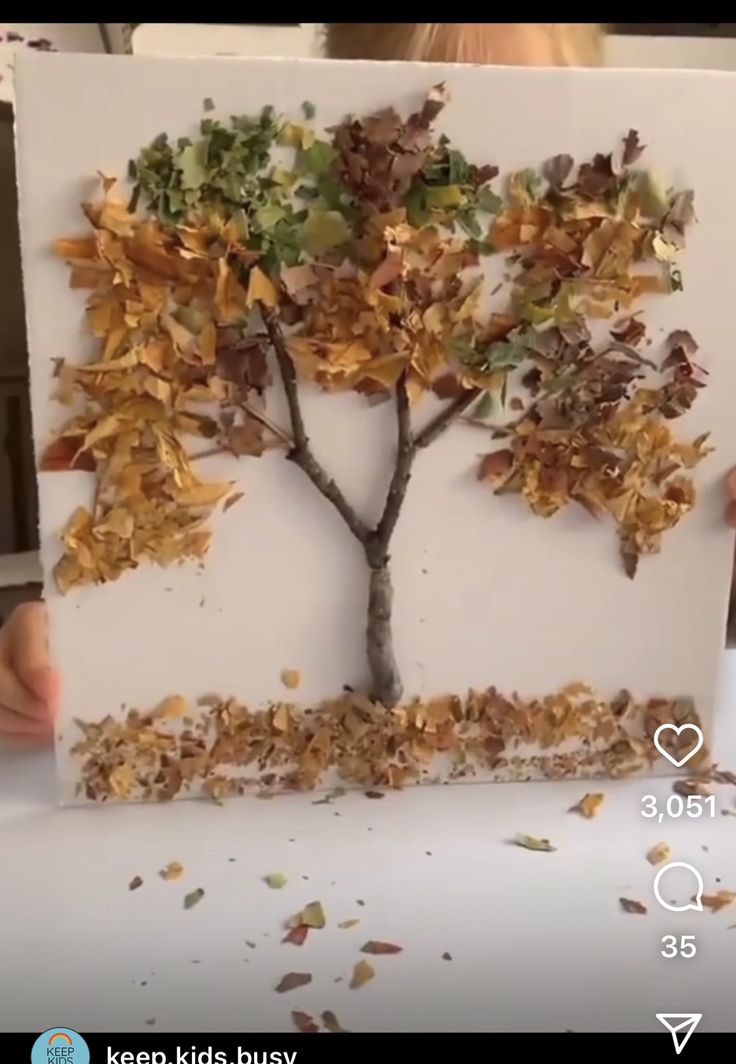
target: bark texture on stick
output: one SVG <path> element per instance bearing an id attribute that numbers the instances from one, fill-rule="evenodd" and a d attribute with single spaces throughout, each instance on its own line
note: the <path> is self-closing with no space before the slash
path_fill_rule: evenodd
<path id="1" fill-rule="evenodd" d="M 403 692 L 403 686 L 398 665 L 394 654 L 392 626 L 393 588 L 388 564 L 378 569 L 371 569 L 370 576 L 368 614 L 366 634 L 368 662 L 371 674 L 373 687 L 372 697 L 387 708 L 392 708 L 400 702 Z"/>

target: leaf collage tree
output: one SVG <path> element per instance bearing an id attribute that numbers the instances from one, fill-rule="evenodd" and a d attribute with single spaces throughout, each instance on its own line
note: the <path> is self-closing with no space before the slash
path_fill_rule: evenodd
<path id="1" fill-rule="evenodd" d="M 366 642 L 374 702 L 393 708 L 404 694 L 392 636 L 391 544 L 418 456 L 457 423 L 479 426 L 495 444 L 479 465 L 478 478 L 499 496 L 520 494 L 535 513 L 548 518 L 572 502 L 616 523 L 625 571 L 633 578 L 640 555 L 660 550 L 661 536 L 695 505 L 689 470 L 708 453 L 706 437 L 680 443 L 667 423 L 687 411 L 705 380 L 690 333 L 672 332 L 656 362 L 636 303 L 643 295 L 676 291 L 683 283 L 675 262 L 693 213 L 693 193 L 665 190 L 636 164 L 644 149 L 632 130 L 614 151 L 577 166 L 566 154 L 509 177 L 500 193 L 492 190 L 499 168 L 470 162 L 433 128 L 448 99 L 444 86 L 434 87 L 418 110 L 403 119 L 393 107 L 364 118 L 349 117 L 321 138 L 315 131 L 313 106 L 304 103 L 302 121 L 285 121 L 267 107 L 257 116 L 202 120 L 197 139 L 159 137 L 130 163 L 131 201 L 119 201 L 114 180 L 103 176 L 104 199 L 84 208 L 92 235 L 58 241 L 57 252 L 70 262 L 72 287 L 92 289 L 86 313 L 102 352 L 91 364 L 57 363 L 57 399 L 83 408 L 66 422 L 41 459 L 43 470 L 84 469 L 97 474 L 94 505 L 76 511 L 63 533 L 65 552 L 54 572 L 62 593 L 82 584 L 113 580 L 146 559 L 162 564 L 203 556 L 211 543 L 207 522 L 215 507 L 238 501 L 232 483 L 210 483 L 196 474 L 197 460 L 216 452 L 255 457 L 278 446 L 336 511 L 365 554 L 369 583 Z M 312 450 L 299 395 L 309 385 L 330 392 L 357 391 L 368 403 L 393 402 L 397 447 L 383 507 L 375 523 L 361 516 Z M 289 425 L 278 425 L 266 407 L 273 363 L 285 394 Z M 486 267 L 503 257 L 505 279 L 492 289 Z M 432 396 L 435 405 L 418 427 L 413 412 Z M 192 436 L 211 441 L 204 451 L 184 447 Z"/>

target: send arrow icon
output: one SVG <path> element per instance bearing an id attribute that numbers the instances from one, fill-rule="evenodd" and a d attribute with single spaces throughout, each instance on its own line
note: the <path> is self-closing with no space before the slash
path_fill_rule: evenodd
<path id="1" fill-rule="evenodd" d="M 702 1018 L 702 1014 L 659 1014 L 655 1016 L 667 1029 L 671 1033 L 677 1056 L 681 1053 Z"/>

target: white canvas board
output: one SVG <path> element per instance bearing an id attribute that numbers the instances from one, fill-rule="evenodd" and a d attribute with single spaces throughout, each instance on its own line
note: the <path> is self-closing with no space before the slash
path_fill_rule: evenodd
<path id="1" fill-rule="evenodd" d="M 407 695 L 425 697 L 496 685 L 501 691 L 540 696 L 578 679 L 611 697 L 623 687 L 643 696 L 692 696 L 710 732 L 729 590 L 733 540 L 723 521 L 723 480 L 736 455 L 736 363 L 729 351 L 733 328 L 736 160 L 730 118 L 736 111 L 736 76 L 701 72 L 537 70 L 392 64 L 340 64 L 317 60 L 187 59 L 31 55 L 19 57 L 17 76 L 18 177 L 36 449 L 42 449 L 65 412 L 50 400 L 52 359 L 89 357 L 82 294 L 69 290 L 67 270 L 50 249 L 55 238 L 86 232 L 78 204 L 92 193 L 96 171 L 124 175 L 129 159 L 164 129 L 174 136 L 192 132 L 206 96 L 215 100 L 217 116 L 255 112 L 265 104 L 297 117 L 303 99 L 315 103 L 319 124 L 329 128 L 348 112 L 364 113 L 391 105 L 413 111 L 431 85 L 446 80 L 452 100 L 436 124 L 471 161 L 495 163 L 508 173 L 566 151 L 579 160 L 610 149 L 631 126 L 639 130 L 651 165 L 673 185 L 695 189 L 697 216 L 683 260 L 684 292 L 642 303 L 652 337 L 683 327 L 695 335 L 711 379 L 692 411 L 675 426 L 687 439 L 710 430 L 716 450 L 695 472 L 700 503 L 666 539 L 660 556 L 644 558 L 633 582 L 621 573 L 615 528 L 571 508 L 547 522 L 533 515 L 519 498 L 496 499 L 475 481 L 476 458 L 490 448 L 486 434 L 458 425 L 420 456 L 391 550 L 395 589 L 395 640 Z M 360 551 L 332 510 L 294 466 L 275 455 L 257 459 L 212 458 L 207 473 L 239 481 L 246 498 L 217 519 L 213 547 L 203 569 L 191 563 L 165 570 L 146 565 L 105 586 L 58 594 L 50 573 L 61 552 L 57 535 L 75 506 L 91 502 L 92 480 L 86 473 L 40 473 L 41 544 L 53 648 L 65 679 L 57 765 L 64 799 L 72 798 L 77 768 L 68 747 L 78 737 L 72 718 L 94 721 L 124 705 L 149 708 L 171 693 L 194 699 L 209 691 L 235 695 L 254 706 L 283 697 L 282 669 L 301 670 L 300 702 L 310 704 L 366 682 L 364 636 L 367 575 Z M 394 454 L 394 415 L 389 405 L 369 407 L 356 396 L 323 395 L 305 388 L 302 404 L 316 452 L 366 519 L 379 516 Z M 286 418 L 277 388 L 268 403 L 272 418 Z"/>

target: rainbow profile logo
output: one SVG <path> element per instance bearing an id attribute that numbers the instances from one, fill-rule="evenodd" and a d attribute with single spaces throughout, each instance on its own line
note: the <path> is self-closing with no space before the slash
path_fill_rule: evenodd
<path id="1" fill-rule="evenodd" d="M 43 1032 L 36 1040 L 31 1051 L 31 1064 L 89 1064 L 90 1058 L 89 1048 L 85 1040 L 79 1033 L 67 1028 L 57 1027 Z"/>

